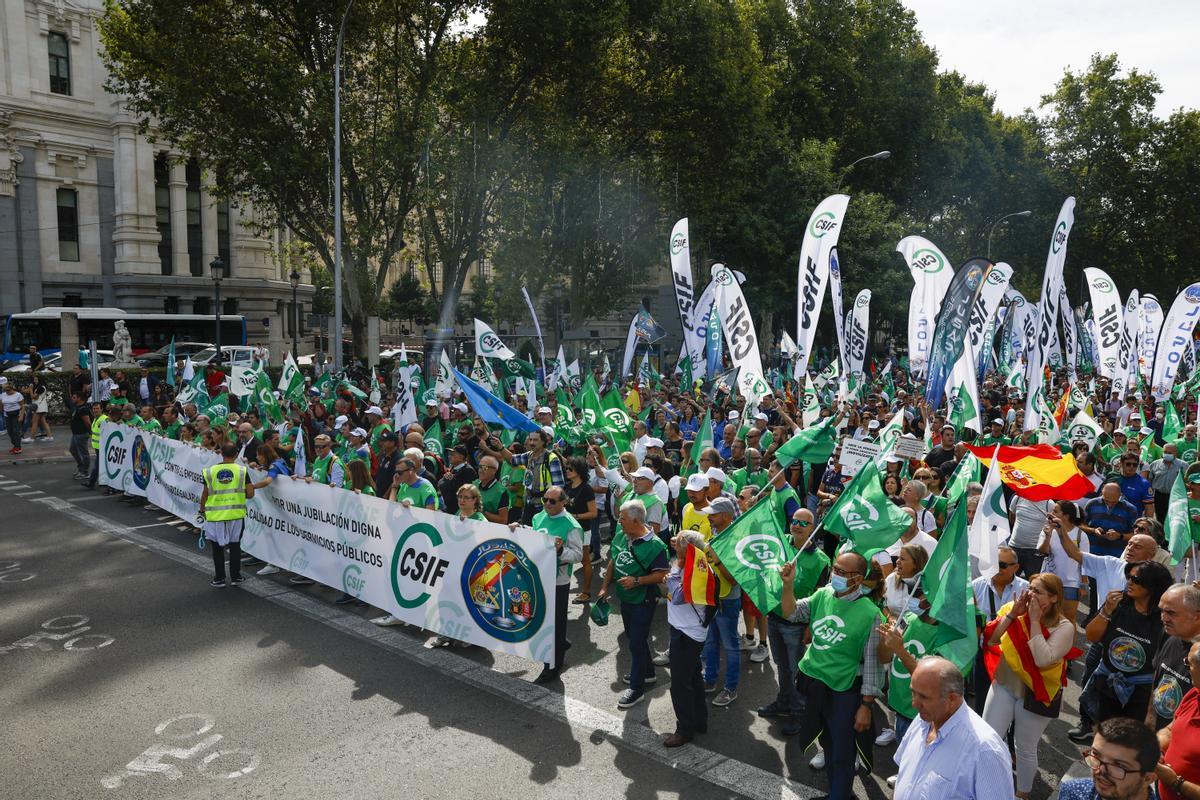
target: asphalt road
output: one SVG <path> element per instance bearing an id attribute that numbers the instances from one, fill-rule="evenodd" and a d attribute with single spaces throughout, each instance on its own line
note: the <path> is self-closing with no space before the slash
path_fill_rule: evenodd
<path id="1" fill-rule="evenodd" d="M 694 745 L 667 752 L 657 742 L 674 728 L 666 668 L 644 702 L 627 712 L 615 709 L 628 666 L 618 622 L 601 629 L 586 622 L 583 605 L 570 607 L 568 664 L 562 684 L 545 689 L 529 684 L 541 665 L 479 649 L 428 650 L 425 635 L 410 628 L 379 629 L 366 622 L 377 610 L 331 603 L 341 593 L 325 587 L 293 588 L 280 578 L 253 578 L 240 588 L 211 589 L 209 553 L 197 551 L 192 529 L 151 506 L 133 505 L 80 488 L 65 463 L 0 466 L 0 706 L 6 710 L 0 733 L 2 796 L 50 798 L 206 797 L 235 789 L 242 797 L 275 797 L 294 792 L 359 796 L 373 790 L 422 797 L 614 797 L 639 798 L 813 797 L 824 793 L 824 775 L 808 768 L 809 753 L 753 711 L 775 695 L 774 669 L 743 656 L 738 699 L 726 709 L 711 709 L 709 732 Z M 1033 796 L 1045 799 L 1079 753 L 1064 735 L 1071 724 L 1079 690 L 1071 686 L 1061 719 L 1053 722 L 1039 754 L 1042 773 Z M 887 799 L 894 747 L 876 748 L 874 774 L 858 785 L 858 796 Z M 655 623 L 655 643 L 667 646 L 665 613 Z"/>

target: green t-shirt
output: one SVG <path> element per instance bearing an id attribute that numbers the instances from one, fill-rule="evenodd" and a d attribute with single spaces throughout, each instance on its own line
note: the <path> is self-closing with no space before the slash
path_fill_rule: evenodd
<path id="1" fill-rule="evenodd" d="M 610 557 L 613 561 L 613 580 L 611 588 L 616 596 L 622 603 L 637 604 L 646 601 L 647 586 L 636 586 L 632 589 L 625 589 L 619 582 L 619 578 L 628 576 L 641 577 L 651 573 L 651 567 L 660 555 L 667 556 L 667 546 L 656 536 L 630 543 L 622 530 L 618 529 L 610 545 Z"/>
<path id="2" fill-rule="evenodd" d="M 1200 454 L 1200 439 L 1194 439 L 1190 441 L 1183 437 L 1179 437 L 1173 441 L 1178 448 L 1179 458 L 1188 464 L 1197 461 Z"/>
<path id="3" fill-rule="evenodd" d="M 810 598 L 809 615 L 812 641 L 798 664 L 801 672 L 824 683 L 833 691 L 847 691 L 855 681 L 865 645 L 872 630 L 883 620 L 880 611 L 869 598 L 861 595 L 852 601 L 837 598 L 832 588 L 828 586 L 814 592 Z"/>
<path id="4" fill-rule="evenodd" d="M 797 557 L 796 562 L 797 569 L 793 585 L 793 592 L 796 599 L 803 599 L 813 594 L 821 577 L 831 566 L 831 561 L 820 547 L 814 545 L 806 548 L 804 552 Z"/>
<path id="5" fill-rule="evenodd" d="M 428 480 L 418 479 L 417 483 L 413 485 L 401 482 L 397 488 L 396 501 L 399 502 L 405 499 L 410 500 L 413 506 L 437 509 L 439 500 L 435 488 Z M 432 503 L 428 502 L 432 499 Z"/>
<path id="6" fill-rule="evenodd" d="M 732 474 L 732 479 L 736 488 L 734 494 L 737 495 L 748 485 L 753 485 L 760 489 L 766 486 L 769 476 L 767 470 L 760 470 L 756 472 L 751 472 L 746 467 L 735 470 Z"/>
<path id="7" fill-rule="evenodd" d="M 893 656 L 890 667 L 887 698 L 889 706 L 898 714 L 909 720 L 915 719 L 916 712 L 912 705 L 911 685 L 911 676 L 898 656 Z M 907 623 L 907 628 L 904 633 L 904 648 L 919 661 L 924 655 L 934 653 L 933 642 L 938 630 L 937 625 L 922 621 L 918 615 L 907 611 L 903 616 Z"/>
<path id="8" fill-rule="evenodd" d="M 163 434 L 167 437 L 174 440 L 179 440 L 181 435 L 182 423 L 177 420 L 164 428 Z"/>
<path id="9" fill-rule="evenodd" d="M 582 527 L 569 512 L 564 511 L 554 517 L 542 511 L 536 514 L 530 523 L 532 528 L 547 535 L 556 537 L 564 542 L 564 547 L 572 537 L 577 537 L 579 541 L 578 547 L 582 550 Z M 561 584 L 570 581 L 572 569 L 571 562 L 564 563 L 560 560 L 557 567 L 557 582 Z"/>
<path id="10" fill-rule="evenodd" d="M 330 485 L 332 474 L 332 469 L 335 462 L 340 463 L 341 459 L 337 456 L 332 454 L 321 458 L 316 458 L 312 463 L 312 467 L 311 476 L 314 482 L 322 484 Z M 348 476 L 344 475 L 343 484 Z"/>
<path id="11" fill-rule="evenodd" d="M 475 485 L 479 488 L 482 498 L 482 510 L 491 514 L 498 514 L 501 507 L 508 507 L 507 490 L 503 482 L 495 479 L 489 487 L 484 488 L 479 480 L 475 480 Z"/>
<path id="12" fill-rule="evenodd" d="M 1193 543 L 1200 543 L 1200 500 L 1188 498 L 1188 512 L 1190 523 L 1190 530 Z"/>
<path id="13" fill-rule="evenodd" d="M 151 433 L 161 433 L 162 429 L 161 423 L 156 418 L 152 418 L 148 420 L 142 419 L 140 427 L 144 430 Z"/>
<path id="14" fill-rule="evenodd" d="M 998 444 L 1002 446 L 1006 446 L 1012 443 L 1011 437 L 1002 436 L 994 437 L 990 435 L 982 437 L 979 441 L 979 445 L 983 446 L 994 447 Z"/>

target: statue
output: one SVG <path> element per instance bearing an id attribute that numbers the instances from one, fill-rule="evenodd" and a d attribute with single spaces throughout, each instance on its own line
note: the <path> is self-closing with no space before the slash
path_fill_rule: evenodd
<path id="1" fill-rule="evenodd" d="M 113 356 L 112 367 L 137 366 L 132 360 L 132 340 L 123 320 L 116 320 L 113 338 Z"/>

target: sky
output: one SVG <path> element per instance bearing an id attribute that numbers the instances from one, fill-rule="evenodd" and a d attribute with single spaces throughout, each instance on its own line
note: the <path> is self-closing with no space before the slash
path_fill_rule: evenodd
<path id="1" fill-rule="evenodd" d="M 915 14 L 923 39 L 937 51 L 942 70 L 957 70 L 969 79 L 985 84 L 996 97 L 996 109 L 1013 115 L 1029 108 L 1036 110 L 1042 95 L 1047 94 L 1068 67 L 1077 72 L 1085 70 L 1094 52 L 1117 53 L 1123 70 L 1133 67 L 1156 74 L 1162 89 L 1155 112 L 1163 117 L 1180 107 L 1200 108 L 1200 59 L 1196 56 L 1200 35 L 1200 2 L 1184 0 L 1144 0 L 1140 2 L 1057 0 L 902 0 Z"/>

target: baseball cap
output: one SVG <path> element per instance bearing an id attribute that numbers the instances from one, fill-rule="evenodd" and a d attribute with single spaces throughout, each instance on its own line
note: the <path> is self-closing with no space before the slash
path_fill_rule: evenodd
<path id="1" fill-rule="evenodd" d="M 8 383 L 8 379 L 6 377 L 0 376 L 0 386 L 6 385 Z"/>
<path id="2" fill-rule="evenodd" d="M 378 406 L 372 405 L 366 410 L 365 414 L 373 414 L 382 417 L 383 413 L 382 409 Z"/>
<path id="3" fill-rule="evenodd" d="M 1187 475 L 1187 483 L 1196 484 L 1200 484 L 1200 470 Z"/>
<path id="4" fill-rule="evenodd" d="M 642 466 L 632 473 L 632 478 L 639 478 L 654 481 L 656 476 L 654 472 L 650 468 Z"/>
<path id="5" fill-rule="evenodd" d="M 711 481 L 714 480 L 723 483 L 727 480 L 727 475 L 721 468 L 715 467 L 710 467 L 705 473 L 707 479 Z"/>
<path id="6" fill-rule="evenodd" d="M 868 430 L 874 430 L 879 429 L 880 425 L 878 420 L 870 420 L 867 426 Z"/>
<path id="7" fill-rule="evenodd" d="M 648 437 L 645 442 L 645 446 L 648 448 L 654 447 L 661 448 L 664 446 L 664 442 L 660 439 L 655 437 Z"/>
<path id="8" fill-rule="evenodd" d="M 542 426 L 541 429 L 547 436 L 553 438 L 555 434 L 554 433 L 554 429 L 550 426 Z"/>
<path id="9" fill-rule="evenodd" d="M 351 431 L 351 435 L 356 437 L 363 438 L 367 438 L 367 431 L 360 427 L 356 427 Z"/>
<path id="10" fill-rule="evenodd" d="M 385 431 L 380 437 L 380 441 L 387 441 L 394 442 L 398 441 L 397 436 L 394 432 L 390 431 Z"/>
<path id="11" fill-rule="evenodd" d="M 708 480 L 703 474 L 695 473 L 687 478 L 686 491 L 705 491 L 708 487 Z"/>
<path id="12" fill-rule="evenodd" d="M 996 418 L 992 420 L 991 424 L 1003 426 L 1005 424 L 1003 420 L 999 418 Z"/>
<path id="13" fill-rule="evenodd" d="M 708 515 L 724 513 L 732 514 L 736 515 L 738 511 L 736 504 L 731 499 L 724 497 L 719 497 L 710 502 L 708 506 L 699 512 Z"/>
<path id="14" fill-rule="evenodd" d="M 451 407 L 455 410 L 465 415 L 469 413 L 468 406 L 464 403 L 456 403 Z"/>
<path id="15" fill-rule="evenodd" d="M 734 421 L 740 418 L 740 413 L 736 410 L 730 410 L 726 418 L 730 421 Z"/>
<path id="16" fill-rule="evenodd" d="M 541 406 L 537 408 L 536 413 L 541 414 L 554 414 L 551 408 L 547 406 Z"/>
<path id="17" fill-rule="evenodd" d="M 1154 431 L 1148 427 L 1143 427 L 1139 430 L 1139 434 L 1143 436 L 1148 436 L 1153 435 Z"/>
<path id="18" fill-rule="evenodd" d="M 468 458 L 470 457 L 470 451 L 467 446 L 462 444 L 458 444 L 451 448 L 451 451 Z"/>
<path id="19" fill-rule="evenodd" d="M 334 423 L 334 427 L 339 429 L 349 421 L 347 415 L 340 415 L 335 419 Z"/>
<path id="20" fill-rule="evenodd" d="M 769 417 L 764 413 L 758 412 L 760 413 L 755 414 L 754 419 L 757 421 L 765 421 L 763 422 L 769 421 Z"/>

